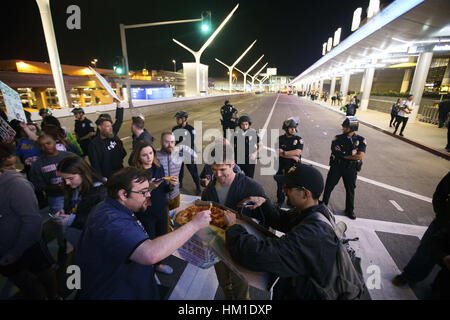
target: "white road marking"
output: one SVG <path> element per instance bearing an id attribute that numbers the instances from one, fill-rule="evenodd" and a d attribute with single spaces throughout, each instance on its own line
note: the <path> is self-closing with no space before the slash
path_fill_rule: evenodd
<path id="1" fill-rule="evenodd" d="M 402 194 L 427 202 L 432 203 L 432 199 L 428 197 L 412 192 L 383 183 L 370 179 L 360 176 L 358 176 L 357 179 L 382 188 L 396 192 Z M 302 158 L 302 162 L 306 163 L 328 170 L 330 169 L 330 167 L 304 158 Z M 266 150 L 271 150 L 269 151 L 275 152 L 275 150 L 274 149 L 263 146 Z"/>
<path id="2" fill-rule="evenodd" d="M 323 132 L 324 135 L 327 135 L 327 132 Z"/>
<path id="3" fill-rule="evenodd" d="M 263 133 L 260 138 L 262 141 L 265 134 L 267 127 L 270 121 L 276 104 L 280 95 L 278 93 L 278 95 L 274 103 L 270 113 L 269 114 L 269 115 L 263 127 Z"/>
<path id="4" fill-rule="evenodd" d="M 395 201 L 393 200 L 389 200 L 390 204 L 391 202 L 392 204 L 397 210 L 402 212 L 404 211 L 400 205 Z"/>
<path id="5" fill-rule="evenodd" d="M 319 128 L 319 125 L 314 126 L 317 128 Z"/>

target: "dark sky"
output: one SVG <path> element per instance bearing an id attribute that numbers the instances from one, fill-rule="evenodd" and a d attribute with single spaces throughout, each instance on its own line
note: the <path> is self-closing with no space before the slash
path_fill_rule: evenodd
<path id="1" fill-rule="evenodd" d="M 209 77 L 225 77 L 227 70 L 213 59 L 217 58 L 231 65 L 247 47 L 257 38 L 257 42 L 237 67 L 245 71 L 264 53 L 264 58 L 251 72 L 257 71 L 265 62 L 269 62 L 268 67 L 278 68 L 278 75 L 298 75 L 321 57 L 322 45 L 335 31 L 338 27 L 342 27 L 341 41 L 351 33 L 350 29 L 354 10 L 358 7 L 363 7 L 363 19 L 370 0 L 336 0 L 332 1 L 314 0 L 277 1 L 271 0 L 213 1 L 173 0 L 50 0 L 53 20 L 61 64 L 88 65 L 92 58 L 98 58 L 97 67 L 112 68 L 116 56 L 122 56 L 119 29 L 119 23 L 130 24 L 199 18 L 203 10 L 210 10 L 212 14 L 212 23 L 214 31 L 238 2 L 239 7 L 230 20 L 202 56 L 201 62 L 209 66 Z M 182 24 L 126 30 L 130 69 L 158 69 L 173 70 L 172 58 L 176 60 L 178 70 L 181 62 L 194 62 L 193 55 L 170 40 L 174 38 L 197 51 L 208 37 L 200 32 L 199 23 Z M 48 57 L 43 30 L 37 3 L 33 0 L 16 0 L 2 13 L 1 28 L 2 51 L 0 49 L 0 59 L 20 59 L 38 61 L 49 61 Z M 68 30 L 65 23 L 69 16 L 66 12 L 68 5 L 77 4 L 81 10 L 81 30 Z M 392 2 L 381 0 L 381 4 Z"/>

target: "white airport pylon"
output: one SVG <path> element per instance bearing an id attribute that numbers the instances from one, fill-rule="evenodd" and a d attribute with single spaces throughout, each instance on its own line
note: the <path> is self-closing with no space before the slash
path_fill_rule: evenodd
<path id="1" fill-rule="evenodd" d="M 215 60 L 223 65 L 228 68 L 229 72 L 229 93 L 233 92 L 232 91 L 232 73 L 233 69 L 248 52 L 256 42 L 258 40 L 255 40 L 241 55 L 230 67 L 218 59 L 216 58 Z"/>
<path id="2" fill-rule="evenodd" d="M 199 95 L 200 73 L 200 58 L 205 49 L 209 46 L 214 39 L 225 25 L 237 9 L 239 5 L 238 3 L 235 7 L 228 15 L 225 19 L 210 37 L 203 45 L 198 51 L 194 51 L 175 39 L 172 39 L 173 41 L 194 55 L 196 66 L 196 81 L 197 95 Z"/>
<path id="3" fill-rule="evenodd" d="M 268 62 L 262 66 L 260 70 L 256 72 L 253 76 L 249 75 L 252 79 L 252 92 L 253 90 L 254 84 L 254 80 L 258 78 L 257 77 L 262 70 L 268 65 Z"/>
<path id="4" fill-rule="evenodd" d="M 249 73 L 259 62 L 264 56 L 264 53 L 249 69 L 245 72 L 242 71 L 235 67 L 235 69 L 244 75 L 244 82 L 243 80 L 244 86 L 244 92 L 248 91 L 246 89 L 246 78 Z"/>

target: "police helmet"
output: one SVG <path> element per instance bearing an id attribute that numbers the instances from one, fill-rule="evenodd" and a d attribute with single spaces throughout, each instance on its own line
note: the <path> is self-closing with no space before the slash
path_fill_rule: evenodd
<path id="1" fill-rule="evenodd" d="M 342 127 L 345 127 L 350 128 L 351 131 L 357 131 L 359 126 L 359 122 L 357 118 L 355 117 L 347 117 L 342 124 Z"/>
<path id="2" fill-rule="evenodd" d="M 75 114 L 79 113 L 83 113 L 84 115 L 84 110 L 81 108 L 77 108 L 79 107 L 75 108 L 71 111 L 71 112 Z"/>
<path id="3" fill-rule="evenodd" d="M 297 130 L 298 122 L 296 121 L 292 118 L 287 118 L 283 123 L 282 129 L 286 130 L 287 132 L 288 128 L 296 128 Z"/>
<path id="4" fill-rule="evenodd" d="M 240 117 L 239 117 L 238 121 L 238 125 L 240 126 L 242 122 L 248 122 L 251 127 L 252 121 L 251 123 L 251 118 L 249 116 L 245 115 L 244 115 Z"/>
<path id="5" fill-rule="evenodd" d="M 39 115 L 42 117 L 44 114 L 51 115 L 52 113 L 50 109 L 46 108 L 41 108 L 39 111 Z"/>
<path id="6" fill-rule="evenodd" d="M 230 104 L 228 100 L 225 100 L 224 104 L 227 105 L 229 105 Z"/>
<path id="7" fill-rule="evenodd" d="M 179 118 L 183 118 L 183 117 L 187 119 L 188 117 L 188 112 L 187 112 L 183 110 L 179 111 L 175 114 L 175 116 L 174 117 L 178 119 Z"/>

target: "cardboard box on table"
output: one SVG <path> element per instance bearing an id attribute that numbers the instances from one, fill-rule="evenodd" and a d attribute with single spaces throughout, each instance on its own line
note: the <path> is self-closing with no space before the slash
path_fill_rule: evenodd
<path id="1" fill-rule="evenodd" d="M 209 268 L 220 260 L 224 262 L 228 267 L 240 277 L 254 287 L 263 290 L 270 291 L 275 284 L 278 278 L 271 274 L 266 272 L 257 272 L 247 269 L 233 261 L 226 247 L 225 240 L 225 230 L 212 225 L 199 231 L 177 250 L 181 257 L 188 262 L 198 267 L 205 269 Z M 236 223 L 242 225 L 247 231 L 258 239 L 271 238 L 277 238 L 277 236 L 256 223 L 250 218 L 215 202 L 212 202 L 213 206 L 228 210 L 235 213 L 237 217 Z M 175 211 L 173 218 L 173 223 L 176 228 L 181 226 L 176 221 L 177 215 L 183 210 L 194 205 L 203 206 L 210 206 L 210 201 L 195 200 L 181 204 Z"/>

